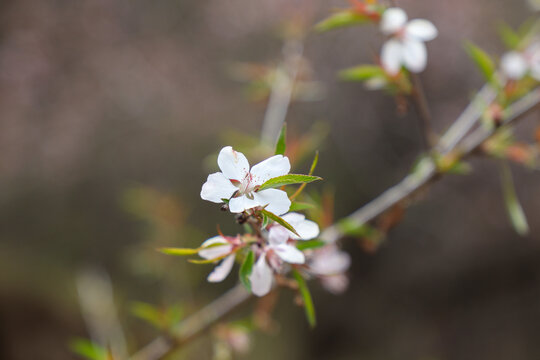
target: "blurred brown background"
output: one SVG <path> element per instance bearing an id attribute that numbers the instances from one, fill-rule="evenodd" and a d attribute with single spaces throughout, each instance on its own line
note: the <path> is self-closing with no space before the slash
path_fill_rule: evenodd
<path id="1" fill-rule="evenodd" d="M 346 1 L 237 0 L 191 1 L 146 1 L 136 0 L 52 1 L 9 0 L 0 2 L 0 359 L 76 359 L 67 346 L 73 336 L 88 336 L 80 312 L 75 285 L 76 274 L 87 266 L 97 266 L 110 274 L 131 353 L 157 333 L 128 312 L 129 305 L 134 299 L 162 305 L 181 301 L 189 314 L 236 283 L 233 275 L 224 284 L 208 285 L 204 279 L 210 268 L 190 264 L 155 253 L 157 245 L 195 246 L 214 233 L 216 222 L 229 232 L 239 231 L 228 215 L 198 197 L 208 171 L 202 160 L 225 145 L 222 134 L 233 129 L 258 136 L 264 112 L 264 104 L 249 103 L 244 96 L 243 87 L 226 74 L 230 63 L 278 61 L 282 46 L 276 30 L 283 21 L 299 13 L 313 22 L 325 17 L 330 9 L 349 6 Z M 540 173 L 514 167 L 518 192 L 529 219 L 532 235 L 521 239 L 511 228 L 504 207 L 495 160 L 474 159 L 474 173 L 465 177 L 449 177 L 436 184 L 420 203 L 408 211 L 402 224 L 393 231 L 377 254 L 365 254 L 352 239 L 344 244 L 353 257 L 350 288 L 344 296 L 333 296 L 313 285 L 319 325 L 313 332 L 306 325 L 302 310 L 292 305 L 291 295 L 282 296 L 275 317 L 280 324 L 279 333 L 257 334 L 247 359 L 540 359 Z M 380 46 L 375 28 L 358 27 L 307 36 L 304 55 L 312 62 L 316 79 L 324 83 L 326 96 L 322 101 L 293 104 L 288 120 L 291 131 L 302 134 L 317 121 L 326 121 L 331 127 L 322 147 L 318 173 L 335 188 L 336 218 L 348 214 L 406 175 L 422 148 L 415 114 L 398 116 L 392 99 L 353 83 L 340 83 L 335 77 L 339 69 L 371 61 Z M 420 17 L 432 20 L 441 32 L 439 38 L 429 44 L 429 66 L 422 76 L 438 132 L 447 128 L 483 82 L 462 48 L 464 39 L 470 39 L 495 55 L 504 51 L 495 30 L 500 19 L 515 27 L 532 15 L 522 0 L 398 0 L 412 18 Z M 202 338 L 176 358 L 213 358 L 209 338 Z M 522 139 L 531 140 L 535 114 L 520 127 Z M 164 211 L 164 224 L 154 218 L 154 211 Z"/>

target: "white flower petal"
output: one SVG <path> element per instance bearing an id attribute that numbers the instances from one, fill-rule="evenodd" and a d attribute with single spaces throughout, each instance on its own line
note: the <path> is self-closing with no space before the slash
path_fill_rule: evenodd
<path id="1" fill-rule="evenodd" d="M 381 55 L 381 61 L 384 68 L 388 73 L 392 75 L 396 75 L 400 70 L 402 64 L 404 51 L 402 43 L 398 40 L 394 39 L 389 39 L 391 40 L 386 41 L 382 48 Z"/>
<path id="2" fill-rule="evenodd" d="M 416 19 L 409 22 L 406 26 L 406 36 L 416 38 L 414 39 L 425 41 L 429 41 L 435 39 L 438 35 L 438 31 L 432 22 L 424 19 Z"/>
<path id="3" fill-rule="evenodd" d="M 342 294 L 347 288 L 349 284 L 349 280 L 346 275 L 342 274 L 338 275 L 330 276 L 321 278 L 321 283 L 324 288 L 330 292 L 336 295 Z"/>
<path id="4" fill-rule="evenodd" d="M 404 10 L 400 8 L 395 7 L 393 8 L 389 8 L 383 13 L 380 24 L 380 30 L 386 35 L 391 35 L 395 33 L 401 29 L 406 24 L 407 20 L 407 16 Z"/>
<path id="5" fill-rule="evenodd" d="M 207 277 L 207 281 L 212 282 L 220 282 L 224 280 L 228 276 L 231 271 L 235 261 L 235 254 L 232 254 L 227 257 L 218 265 L 214 269 Z"/>
<path id="6" fill-rule="evenodd" d="M 319 234 L 320 230 L 318 225 L 314 222 L 309 220 L 306 220 L 304 215 L 297 213 L 292 212 L 282 216 L 283 219 L 293 226 L 293 227 L 300 236 L 296 236 L 293 232 L 289 232 L 289 236 L 294 239 L 306 240 L 310 240 L 316 238 Z"/>
<path id="7" fill-rule="evenodd" d="M 237 189 L 222 173 L 218 172 L 209 175 L 206 182 L 203 184 L 200 195 L 202 199 L 216 203 L 221 203 L 224 201 L 221 199 L 229 199 L 234 193 Z"/>
<path id="8" fill-rule="evenodd" d="M 266 210 L 273 213 L 277 215 L 281 215 L 285 213 L 290 209 L 291 203 L 286 192 L 281 190 L 275 189 L 267 189 L 257 192 L 253 193 L 255 201 L 261 206 L 266 206 Z"/>
<path id="9" fill-rule="evenodd" d="M 318 251 L 315 255 L 310 264 L 310 270 L 316 274 L 321 275 L 329 276 L 330 275 L 335 275 L 343 273 L 348 269 L 351 263 L 351 259 L 349 255 L 345 252 L 341 251 L 335 247 L 329 248 L 324 248 Z"/>
<path id="10" fill-rule="evenodd" d="M 320 231 L 318 224 L 312 221 L 308 220 L 304 220 L 304 221 L 294 226 L 295 229 L 300 236 L 299 239 L 302 240 L 310 240 L 315 238 L 319 235 Z"/>
<path id="11" fill-rule="evenodd" d="M 233 213 L 240 213 L 246 210 L 259 206 L 260 204 L 255 198 L 253 199 L 249 199 L 246 195 L 242 195 L 242 196 L 231 198 L 229 202 L 229 210 Z"/>
<path id="12" fill-rule="evenodd" d="M 250 279 L 251 287 L 252 292 L 257 296 L 264 296 L 270 291 L 272 286 L 273 274 L 271 269 L 267 263 L 265 253 L 259 257 L 253 268 L 252 272 L 249 278 Z"/>
<path id="13" fill-rule="evenodd" d="M 241 153 L 234 150 L 231 146 L 223 147 L 218 156 L 218 165 L 224 175 L 229 179 L 240 181 L 242 181 L 249 172 L 249 163 L 245 156 Z"/>
<path id="14" fill-rule="evenodd" d="M 303 253 L 295 247 L 291 245 L 285 244 L 281 244 L 276 246 L 271 246 L 275 253 L 284 261 L 288 263 L 295 264 L 304 264 L 305 260 L 305 257 Z"/>
<path id="15" fill-rule="evenodd" d="M 416 40 L 406 39 L 403 44 L 403 60 L 404 64 L 409 71 L 416 73 L 423 71 L 425 69 L 427 62 L 427 52 L 425 44 L 423 42 Z"/>
<path id="16" fill-rule="evenodd" d="M 288 174 L 290 170 L 291 166 L 288 157 L 280 155 L 275 155 L 253 166 L 250 172 L 253 178 L 252 179 L 253 184 L 260 185 L 272 178 Z"/>
<path id="17" fill-rule="evenodd" d="M 528 65 L 526 60 L 523 55 L 516 51 L 512 51 L 505 54 L 501 59 L 501 68 L 503 72 L 509 79 L 516 80 L 520 79 L 524 77 L 528 70 Z"/>
<path id="18" fill-rule="evenodd" d="M 270 229 L 268 235 L 268 240 L 271 245 L 278 245 L 286 243 L 289 239 L 290 237 L 290 233 L 287 229 L 280 225 L 273 225 Z"/>
<path id="19" fill-rule="evenodd" d="M 201 249 L 198 253 L 199 256 L 203 258 L 208 260 L 217 258 L 225 255 L 231 252 L 232 248 L 232 245 L 228 243 L 226 239 L 221 236 L 216 236 L 204 241 L 201 245 L 201 247 L 209 246 L 213 244 L 220 243 L 224 243 L 227 245 L 214 246 L 207 249 Z"/>

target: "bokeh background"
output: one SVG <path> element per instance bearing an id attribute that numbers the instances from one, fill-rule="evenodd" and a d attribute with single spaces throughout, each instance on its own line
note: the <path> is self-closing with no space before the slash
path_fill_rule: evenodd
<path id="1" fill-rule="evenodd" d="M 182 259 L 163 256 L 153 250 L 163 245 L 194 246 L 215 233 L 215 224 L 232 233 L 240 230 L 226 213 L 199 198 L 200 187 L 213 165 L 212 155 L 241 133 L 258 137 L 266 104 L 248 100 L 245 86 L 231 77 L 230 65 L 237 62 L 276 63 L 281 57 L 280 25 L 299 16 L 310 24 L 325 17 L 331 9 L 349 6 L 346 1 L 225 0 L 177 1 L 106 0 L 57 1 L 8 0 L 0 2 L 0 359 L 78 359 L 67 347 L 72 338 L 89 336 L 78 301 L 76 283 L 77 275 L 89 267 L 109 275 L 130 353 L 153 338 L 158 332 L 129 313 L 134 300 L 165 306 L 180 304 L 185 314 L 191 313 L 235 284 L 235 275 L 219 285 L 208 285 L 204 278 L 211 268 L 188 264 Z M 342 297 L 329 294 L 313 283 L 319 326 L 310 331 L 301 308 L 294 306 L 292 296 L 283 294 L 273 316 L 277 324 L 270 334 L 255 333 L 247 359 L 539 359 L 540 355 L 540 173 L 513 166 L 518 193 L 529 219 L 531 236 L 516 236 L 507 218 L 500 187 L 497 162 L 486 158 L 473 159 L 474 171 L 466 177 L 449 177 L 434 185 L 405 216 L 376 253 L 365 252 L 353 238 L 343 243 L 353 258 L 350 289 Z M 360 84 L 338 82 L 337 70 L 371 61 L 381 44 L 375 28 L 359 27 L 306 36 L 305 55 L 312 63 L 313 77 L 325 87 L 321 100 L 293 104 L 287 120 L 292 134 L 306 134 L 316 122 L 327 124 L 317 173 L 326 179 L 314 189 L 334 189 L 336 219 L 345 216 L 405 176 L 423 149 L 415 113 L 399 116 L 392 98 L 364 90 Z M 422 77 L 438 132 L 448 127 L 483 81 L 462 48 L 467 38 L 495 55 L 504 51 L 495 29 L 502 20 L 515 27 L 533 15 L 522 0 L 398 0 L 412 17 L 428 18 L 438 26 L 441 35 L 428 45 L 430 62 Z M 205 336 L 171 358 L 213 359 L 212 337 Z M 539 123 L 535 113 L 518 129 L 522 140 L 532 140 L 531 129 Z M 250 312 L 252 303 L 232 317 L 240 318 Z M 296 171 L 306 171 L 310 162 L 299 162 Z"/>

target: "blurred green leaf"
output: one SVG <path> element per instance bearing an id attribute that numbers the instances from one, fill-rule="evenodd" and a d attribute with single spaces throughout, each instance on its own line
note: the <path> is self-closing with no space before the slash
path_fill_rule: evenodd
<path id="1" fill-rule="evenodd" d="M 250 274 L 251 276 L 253 266 L 254 264 L 254 255 L 253 251 L 250 250 L 246 256 L 240 268 L 239 273 L 239 277 L 241 282 L 248 291 L 251 291 L 251 286 L 249 278 Z"/>
<path id="2" fill-rule="evenodd" d="M 316 317 L 315 310 L 311 294 L 305 280 L 297 270 L 293 270 L 292 273 L 298 285 L 299 291 L 302 297 L 304 304 L 305 313 L 309 324 L 312 328 L 316 326 Z"/>
<path id="3" fill-rule="evenodd" d="M 379 77 L 386 78 L 386 74 L 384 70 L 380 66 L 374 65 L 361 65 L 351 68 L 345 69 L 339 72 L 339 76 L 342 80 L 351 81 L 365 81 L 375 77 Z"/>
<path id="4" fill-rule="evenodd" d="M 338 222 L 338 227 L 343 234 L 349 236 L 360 237 L 369 236 L 374 229 L 370 226 L 366 224 L 359 224 L 355 221 L 349 218 L 345 218 Z"/>
<path id="5" fill-rule="evenodd" d="M 521 36 L 509 26 L 505 23 L 500 23 L 498 27 L 498 31 L 501 39 L 505 46 L 509 49 L 516 49 L 519 45 L 521 41 Z"/>
<path id="6" fill-rule="evenodd" d="M 514 228 L 519 235 L 524 236 L 529 233 L 529 226 L 525 214 L 516 194 L 515 187 L 509 165 L 506 161 L 501 161 L 501 178 L 505 203 L 509 217 Z"/>
<path id="7" fill-rule="evenodd" d="M 496 68 L 494 62 L 491 58 L 486 52 L 470 42 L 467 42 L 465 46 L 467 52 L 481 72 L 485 79 L 489 82 L 492 80 Z"/>
<path id="8" fill-rule="evenodd" d="M 275 153 L 275 155 L 284 155 L 286 150 L 286 127 L 287 129 L 286 123 L 284 123 L 281 130 L 276 146 Z"/>
<path id="9" fill-rule="evenodd" d="M 296 248 L 299 250 L 304 251 L 304 250 L 320 248 L 326 245 L 325 241 L 313 239 L 315 240 L 299 241 L 296 244 Z"/>
<path id="10" fill-rule="evenodd" d="M 130 311 L 134 316 L 147 322 L 152 325 L 158 329 L 161 329 L 163 326 L 163 315 L 159 309 L 152 305 L 147 303 L 141 302 L 134 302 L 131 306 Z"/>
<path id="11" fill-rule="evenodd" d="M 298 236 L 299 236 L 295 229 L 287 222 L 282 218 L 275 214 L 263 209 L 262 211 L 261 209 L 262 214 L 266 215 L 266 216 L 280 225 L 284 227 Z"/>
<path id="12" fill-rule="evenodd" d="M 289 211 L 300 211 L 310 209 L 314 209 L 316 206 L 314 204 L 303 202 L 297 202 L 297 201 L 292 203 L 290 208 Z"/>
<path id="13" fill-rule="evenodd" d="M 78 338 L 73 340 L 70 344 L 70 348 L 74 353 L 83 357 L 89 360 L 107 360 L 107 353 L 106 349 L 98 345 L 87 339 Z"/>
<path id="14" fill-rule="evenodd" d="M 361 24 L 368 22 L 369 18 L 354 11 L 350 10 L 344 10 L 335 13 L 315 25 L 315 30 L 319 32 L 323 32 L 338 28 Z"/>
<path id="15" fill-rule="evenodd" d="M 269 188 L 273 188 L 280 187 L 286 185 L 299 184 L 304 183 L 308 183 L 319 180 L 322 180 L 322 178 L 317 176 L 297 174 L 289 174 L 273 178 L 272 178 L 267 181 L 260 186 L 259 191 L 264 190 Z"/>

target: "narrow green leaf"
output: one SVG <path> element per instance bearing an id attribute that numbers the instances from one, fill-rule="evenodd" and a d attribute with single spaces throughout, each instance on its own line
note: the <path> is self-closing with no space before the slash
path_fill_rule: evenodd
<path id="1" fill-rule="evenodd" d="M 335 13 L 315 25 L 315 30 L 319 32 L 323 32 L 338 28 L 361 24 L 368 22 L 368 18 L 362 15 L 350 10 L 343 10 Z"/>
<path id="2" fill-rule="evenodd" d="M 182 256 L 193 255 L 198 253 L 200 249 L 180 248 L 176 248 L 170 247 L 168 248 L 163 248 L 157 249 L 161 252 L 168 255 Z"/>
<path id="3" fill-rule="evenodd" d="M 147 303 L 141 302 L 134 302 L 131 306 L 130 311 L 134 316 L 147 322 L 155 327 L 159 329 L 163 326 L 162 315 L 159 309 L 152 305 Z"/>
<path id="4" fill-rule="evenodd" d="M 250 250 L 246 256 L 240 268 L 239 273 L 239 277 L 241 282 L 248 291 L 251 291 L 251 286 L 249 278 L 250 274 L 251 276 L 253 266 L 254 264 L 254 255 L 253 251 Z"/>
<path id="5" fill-rule="evenodd" d="M 322 180 L 322 178 L 317 176 L 296 174 L 289 174 L 273 178 L 272 178 L 267 181 L 260 186 L 259 191 L 264 189 L 280 187 L 286 185 L 308 183 L 319 180 Z"/>
<path id="6" fill-rule="evenodd" d="M 71 350 L 76 354 L 85 358 L 89 360 L 105 360 L 107 357 L 107 351 L 102 347 L 98 345 L 87 339 L 79 338 L 72 340 L 69 346 Z"/>
<path id="7" fill-rule="evenodd" d="M 308 174 L 308 175 L 312 175 L 318 163 L 319 157 L 319 152 L 318 149 L 315 153 L 315 156 L 311 165 L 310 170 Z"/>
<path id="8" fill-rule="evenodd" d="M 373 230 L 371 226 L 364 224 L 359 224 L 354 220 L 347 218 L 345 218 L 338 222 L 338 227 L 343 234 L 348 236 L 361 237 L 368 236 Z"/>
<path id="9" fill-rule="evenodd" d="M 275 155 L 284 155 L 286 150 L 286 123 L 284 123 L 281 130 L 280 135 L 279 135 L 275 150 Z"/>
<path id="10" fill-rule="evenodd" d="M 351 81 L 365 81 L 375 77 L 381 77 L 385 78 L 386 74 L 384 70 L 379 66 L 375 65 L 360 65 L 355 67 L 354 67 L 343 70 L 339 72 L 339 76 L 342 80 Z"/>
<path id="11" fill-rule="evenodd" d="M 298 241 L 296 244 L 296 248 L 301 251 L 310 249 L 314 249 L 322 247 L 326 245 L 325 241 L 313 239 L 315 240 L 302 241 Z"/>
<path id="12" fill-rule="evenodd" d="M 308 175 L 312 175 L 318 163 L 319 156 L 319 152 L 317 150 L 315 153 L 315 156 L 311 165 Z M 291 201 L 293 201 L 301 194 L 305 187 L 306 187 L 307 183 L 303 183 L 297 190 L 290 198 Z"/>
<path id="13" fill-rule="evenodd" d="M 263 229 L 267 227 L 270 222 L 270 220 L 265 214 L 261 214 L 263 215 L 263 219 L 261 227 L 263 228 Z"/>
<path id="14" fill-rule="evenodd" d="M 509 26 L 505 23 L 500 23 L 498 27 L 498 31 L 501 39 L 505 46 L 509 49 L 516 49 L 519 45 L 521 41 L 521 36 Z"/>
<path id="15" fill-rule="evenodd" d="M 313 209 L 317 207 L 314 204 L 302 202 L 293 202 L 290 207 L 289 211 L 300 211 L 308 209 Z"/>
<path id="16" fill-rule="evenodd" d="M 284 227 L 298 236 L 299 236 L 295 229 L 287 222 L 282 218 L 275 214 L 263 209 L 262 211 L 261 209 L 262 214 L 266 215 L 266 216 L 280 225 Z"/>
<path id="17" fill-rule="evenodd" d="M 313 328 L 316 324 L 316 317 L 315 310 L 311 294 L 305 280 L 297 270 L 293 270 L 292 273 L 298 285 L 299 291 L 303 299 L 305 312 L 309 325 Z"/>
<path id="18" fill-rule="evenodd" d="M 486 52 L 469 41 L 465 46 L 467 52 L 479 69 L 487 82 L 491 81 L 496 68 L 494 63 L 490 56 Z"/>
<path id="19" fill-rule="evenodd" d="M 519 235 L 524 236 L 529 233 L 529 228 L 526 216 L 516 194 L 515 187 L 509 165 L 504 160 L 501 164 L 501 178 L 505 203 L 509 217 L 514 228 Z"/>

